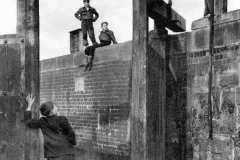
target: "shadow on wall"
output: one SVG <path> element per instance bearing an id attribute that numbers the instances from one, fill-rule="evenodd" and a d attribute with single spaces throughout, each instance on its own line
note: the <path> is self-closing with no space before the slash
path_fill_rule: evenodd
<path id="1" fill-rule="evenodd" d="M 187 120 L 189 115 L 187 113 L 187 107 L 188 83 L 189 74 L 188 69 L 188 65 L 185 42 L 186 34 L 179 35 L 174 35 L 169 38 L 169 51 L 168 51 L 170 58 L 173 72 L 177 78 L 176 81 L 169 67 L 168 61 L 166 67 L 166 126 L 166 158 L 171 159 L 180 160 L 191 159 L 193 152 L 192 146 L 187 146 L 188 138 L 187 134 L 188 132 L 188 125 Z"/>
<path id="2" fill-rule="evenodd" d="M 117 106 L 103 106 L 98 109 L 95 109 L 91 112 L 98 113 L 98 123 L 97 127 L 92 127 L 90 132 L 90 136 L 87 141 L 86 138 L 84 142 L 80 142 L 78 146 L 76 146 L 77 153 L 76 157 L 80 159 L 89 160 L 87 159 L 102 160 L 129 160 L 130 158 L 130 123 L 129 125 L 130 119 L 130 103 L 123 103 Z"/>
<path id="3" fill-rule="evenodd" d="M 127 121 L 129 119 L 130 113 L 130 103 L 123 103 L 118 106 L 114 106 L 102 107 L 100 111 L 99 112 L 99 122 L 100 126 L 110 126 L 116 123 L 123 121 Z"/>

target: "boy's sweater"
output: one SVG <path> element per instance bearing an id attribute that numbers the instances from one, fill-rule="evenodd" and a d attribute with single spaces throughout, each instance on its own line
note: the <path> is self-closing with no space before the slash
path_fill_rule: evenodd
<path id="1" fill-rule="evenodd" d="M 99 15 L 97 11 L 93 7 L 89 6 L 89 10 L 86 9 L 86 7 L 83 7 L 78 10 L 75 14 L 75 17 L 80 20 L 86 20 L 90 19 L 94 21 L 96 21 L 98 19 Z M 94 14 L 95 16 L 95 17 L 93 16 Z"/>
<path id="2" fill-rule="evenodd" d="M 102 41 L 106 41 L 111 42 L 112 41 L 115 45 L 117 43 L 116 39 L 114 35 L 113 31 L 112 31 L 108 29 L 104 31 L 101 31 L 100 35 L 99 36 L 99 40 Z"/>
<path id="3" fill-rule="evenodd" d="M 26 111 L 24 117 L 25 123 L 28 127 L 36 129 L 40 128 L 42 131 L 44 139 L 44 156 L 45 158 L 62 156 L 62 155 L 75 154 L 74 148 L 72 146 L 76 144 L 75 135 L 75 134 L 72 128 L 69 124 L 67 118 L 63 116 L 56 116 L 54 115 L 46 117 L 42 117 L 39 119 L 32 119 L 30 111 Z"/>

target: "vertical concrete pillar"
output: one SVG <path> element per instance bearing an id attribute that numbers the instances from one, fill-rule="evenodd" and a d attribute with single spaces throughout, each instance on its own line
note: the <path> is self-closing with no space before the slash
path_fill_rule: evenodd
<path id="1" fill-rule="evenodd" d="M 166 55 L 165 53 L 166 47 L 166 41 L 168 33 L 168 32 L 165 27 L 165 26 L 162 25 L 162 23 L 156 20 L 154 20 L 154 28 L 153 33 L 152 31 L 149 37 L 151 38 L 149 40 L 151 45 L 162 57 L 163 58 L 165 59 Z"/>
<path id="2" fill-rule="evenodd" d="M 144 160 L 148 159 L 148 155 L 147 150 L 149 149 L 147 145 L 147 87 L 147 73 L 146 66 L 147 68 L 148 34 L 148 25 L 147 4 L 147 0 L 133 0 L 133 44 L 132 67 L 132 101 L 131 108 L 132 106 L 131 113 L 131 160 Z"/>
<path id="3" fill-rule="evenodd" d="M 167 42 L 168 32 L 165 27 L 165 26 L 162 25 L 161 21 L 155 20 L 154 21 L 154 31 L 150 33 L 149 37 L 151 38 L 149 39 L 151 47 L 157 51 L 165 62 L 165 63 L 160 62 L 163 67 L 163 73 L 160 74 L 159 85 L 160 85 L 158 93 L 154 93 L 157 94 L 159 97 L 159 105 L 158 103 L 159 109 L 159 113 L 158 111 L 159 118 L 159 122 L 157 123 L 159 126 L 159 134 L 158 136 L 160 145 L 159 143 L 159 145 L 158 152 L 159 150 L 159 155 L 158 159 L 160 160 L 164 160 L 165 158 L 165 148 L 166 142 L 165 144 L 166 138 L 166 121 L 165 123 L 166 117 L 166 113 L 165 109 L 166 101 L 166 84 L 167 86 L 166 78 L 166 74 L 167 76 L 168 72 L 166 72 L 166 64 L 169 64 L 165 61 L 168 56 L 166 52 L 168 50 L 165 48 L 169 47 Z"/>
<path id="4" fill-rule="evenodd" d="M 20 58 L 21 68 L 20 91 L 22 100 L 21 103 L 22 113 L 26 109 L 26 105 L 25 100 L 26 96 L 31 93 L 35 98 L 35 106 L 33 114 L 34 117 L 38 117 L 39 96 L 40 92 L 40 82 L 39 77 L 40 79 L 39 54 L 39 0 L 17 0 L 17 36 L 18 42 L 20 46 Z M 25 160 L 40 159 L 39 135 L 38 131 L 34 132 L 27 129 L 24 134 L 26 135 L 25 139 L 26 137 L 24 148 L 25 156 Z"/>
<path id="5" fill-rule="evenodd" d="M 69 32 L 70 34 L 70 53 L 74 53 L 85 50 L 82 48 L 84 48 L 83 43 L 83 36 L 82 29 L 76 29 L 78 30 L 74 30 Z"/>
<path id="6" fill-rule="evenodd" d="M 21 46 L 21 62 L 22 68 L 25 73 L 25 77 L 21 77 L 24 78 L 25 85 L 21 86 L 23 90 L 22 91 L 27 94 L 32 93 L 34 94 L 36 98 L 36 102 L 38 102 L 39 94 L 39 40 L 39 0 L 18 0 L 17 3 L 17 35 L 19 42 Z"/>
<path id="7" fill-rule="evenodd" d="M 215 4 L 214 9 L 215 15 L 226 13 L 227 11 L 228 0 L 215 0 Z"/>

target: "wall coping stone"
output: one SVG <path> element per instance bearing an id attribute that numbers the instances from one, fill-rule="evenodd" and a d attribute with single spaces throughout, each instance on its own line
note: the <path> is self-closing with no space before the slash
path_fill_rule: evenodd
<path id="1" fill-rule="evenodd" d="M 217 15 L 215 21 L 216 25 L 220 24 L 227 23 L 239 20 L 240 18 L 240 10 L 236 10 L 234 11 L 228 12 L 223 14 Z M 197 30 L 200 29 L 210 27 L 210 22 L 208 18 L 203 18 L 195 21 L 193 21 L 191 29 L 193 30 Z"/>
<path id="2" fill-rule="evenodd" d="M 117 44 L 103 47 L 99 48 L 97 48 L 95 52 L 94 63 L 96 63 L 120 60 L 122 61 L 131 60 L 132 54 L 132 41 L 128 41 L 126 42 Z M 63 69 L 70 68 L 74 68 L 78 66 L 83 60 L 84 56 L 84 51 L 80 51 L 80 52 L 75 53 L 58 57 L 53 58 L 49 59 L 43 60 L 40 62 L 41 68 L 41 72 L 46 71 Z"/>

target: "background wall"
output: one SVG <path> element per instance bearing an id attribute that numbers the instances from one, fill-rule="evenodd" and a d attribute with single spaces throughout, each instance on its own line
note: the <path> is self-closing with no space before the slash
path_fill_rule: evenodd
<path id="1" fill-rule="evenodd" d="M 222 159 L 226 160 L 231 159 L 239 159 L 240 157 L 238 140 L 231 138 L 234 135 L 238 135 L 239 127 L 239 76 L 240 72 L 239 63 L 239 57 L 240 53 L 239 48 L 240 41 L 239 32 L 240 21 L 239 16 L 240 11 L 234 11 L 217 17 L 215 29 L 215 46 L 213 60 L 214 71 L 213 76 L 212 96 L 213 108 L 213 125 L 214 137 L 213 141 L 208 140 L 208 133 L 209 129 L 208 124 L 208 87 L 209 53 L 209 22 L 205 19 L 194 22 L 192 26 L 193 31 L 190 33 L 185 33 L 180 35 L 172 36 L 172 43 L 171 52 L 178 78 L 179 83 L 173 88 L 174 94 L 171 96 L 178 95 L 180 92 L 185 93 L 177 101 L 170 101 L 173 105 L 173 109 L 169 110 L 168 115 L 174 115 L 178 111 L 178 116 L 174 119 L 166 118 L 182 132 L 178 132 L 177 139 L 180 138 L 180 141 L 175 141 L 174 137 L 168 136 L 167 140 L 170 146 L 173 146 L 180 143 L 185 143 L 187 147 L 183 148 L 185 159 Z M 169 132 L 176 133 L 174 126 Z"/>
<path id="2" fill-rule="evenodd" d="M 84 53 L 77 53 L 69 55 L 41 61 L 41 102 L 48 101 L 54 101 L 57 105 L 61 114 L 67 117 L 76 132 L 77 138 L 77 149 L 84 150 L 84 154 L 79 154 L 77 158 L 92 159 L 90 158 L 96 159 L 104 157 L 102 153 L 106 153 L 110 155 L 121 156 L 121 158 L 128 158 L 130 146 L 130 102 L 131 80 L 131 50 L 132 52 L 131 42 L 126 42 L 126 43 L 100 48 L 96 50 L 94 62 L 92 70 L 89 72 L 84 72 L 84 68 L 78 68 L 77 65 L 81 63 L 84 57 Z"/>
<path id="3" fill-rule="evenodd" d="M 240 10 L 217 16 L 216 22 L 214 58 L 213 89 L 212 99 L 213 103 L 213 125 L 214 137 L 213 141 L 208 140 L 207 107 L 209 56 L 209 24 L 206 18 L 194 22 L 192 26 L 193 31 L 166 37 L 169 46 L 167 50 L 178 80 L 174 80 L 167 63 L 165 69 L 159 62 L 166 63 L 154 50 L 149 51 L 148 75 L 153 79 L 147 79 L 155 85 L 148 84 L 153 92 L 148 94 L 155 99 L 147 105 L 150 113 L 148 123 L 154 126 L 148 126 L 148 133 L 161 133 L 161 122 L 153 124 L 160 119 L 160 113 L 164 112 L 166 123 L 166 130 L 165 147 L 166 159 L 172 159 L 176 160 L 183 159 L 225 159 L 240 159 L 240 142 L 232 135 L 238 135 L 239 129 L 239 95 L 240 91 L 239 80 L 240 70 L 239 66 L 240 22 Z M 67 116 L 77 135 L 77 159 L 129 159 L 130 147 L 130 127 L 131 75 L 131 57 L 132 49 L 131 42 L 124 43 L 97 49 L 92 71 L 86 72 L 76 66 L 82 61 L 84 56 L 82 52 L 41 61 L 41 102 L 50 100 L 55 102 L 59 108 L 60 114 Z M 7 84 L 6 77 L 5 67 L 12 63 L 16 65 L 16 74 L 21 69 L 15 61 L 15 56 L 19 56 L 19 48 L 16 44 L 15 35 L 1 36 L 1 55 L 6 57 L 6 47 L 9 47 L 9 55 L 14 53 L 8 64 L 2 63 L 1 72 L 1 90 L 7 89 L 7 99 L 3 94 L 0 98 L 1 128 L 0 136 L 1 140 L 0 157 L 6 159 L 14 153 L 13 158 L 18 157 L 31 159 L 31 155 L 40 156 L 35 142 L 27 144 L 24 127 L 21 122 L 24 108 L 18 108 L 19 99 L 14 100 L 14 94 L 10 94 L 12 83 Z M 163 112 L 154 101 L 161 101 L 156 93 L 160 95 L 161 91 L 156 89 L 166 84 L 166 104 Z M 153 146 L 159 147 L 154 142 L 162 141 L 159 136 L 148 134 Z M 23 145 L 15 148 L 18 137 L 24 137 Z M 30 136 L 34 141 L 38 141 L 37 134 L 28 132 Z M 11 39 L 11 45 L 3 44 L 5 39 Z M 13 133 L 14 141 L 9 137 L 5 137 L 9 133 Z M 16 106 L 9 103 L 16 102 Z M 151 151 L 157 155 L 156 150 Z M 11 88 L 6 88 L 5 83 Z M 15 75 L 12 71 L 10 75 Z"/>

